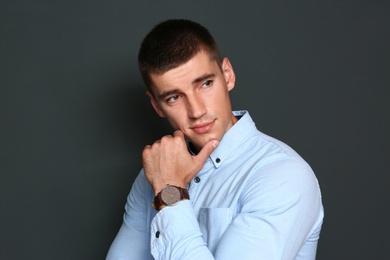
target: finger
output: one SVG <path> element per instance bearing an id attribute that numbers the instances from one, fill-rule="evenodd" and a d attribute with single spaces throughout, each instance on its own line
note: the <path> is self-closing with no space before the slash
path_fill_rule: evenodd
<path id="1" fill-rule="evenodd" d="M 146 145 L 143 150 L 142 153 L 142 159 L 144 160 L 148 157 L 151 152 L 151 145 Z"/>
<path id="2" fill-rule="evenodd" d="M 174 137 L 180 137 L 184 138 L 184 135 L 182 131 L 178 130 L 176 130 L 173 134 Z"/>
<path id="3" fill-rule="evenodd" d="M 206 160 L 219 144 L 219 141 L 217 140 L 210 140 L 210 141 L 206 143 L 196 157 L 199 162 L 203 165 Z"/>

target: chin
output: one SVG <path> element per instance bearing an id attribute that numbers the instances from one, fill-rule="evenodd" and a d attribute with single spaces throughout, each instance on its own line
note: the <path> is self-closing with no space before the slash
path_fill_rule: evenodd
<path id="1" fill-rule="evenodd" d="M 201 147 L 201 148 L 205 146 L 207 142 L 209 142 L 211 140 L 216 140 L 220 141 L 222 139 L 215 135 L 211 135 L 207 136 L 203 137 L 205 138 L 200 138 L 195 140 L 193 139 L 189 141 L 196 147 Z"/>

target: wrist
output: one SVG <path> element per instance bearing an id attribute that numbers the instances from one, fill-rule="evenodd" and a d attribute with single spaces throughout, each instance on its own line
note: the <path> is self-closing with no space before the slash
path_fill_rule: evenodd
<path id="1" fill-rule="evenodd" d="M 186 189 L 187 185 L 185 184 L 180 184 L 176 182 L 172 181 L 168 181 L 163 184 L 154 185 L 152 186 L 154 191 L 154 195 L 157 196 L 162 190 L 168 186 L 173 186 L 177 187 L 181 189 Z"/>

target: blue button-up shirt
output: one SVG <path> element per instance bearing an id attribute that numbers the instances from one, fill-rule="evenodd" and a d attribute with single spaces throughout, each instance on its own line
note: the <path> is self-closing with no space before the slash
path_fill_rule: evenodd
<path id="1" fill-rule="evenodd" d="M 126 204 L 123 224 L 109 251 L 107 259 L 192 259 L 241 259 L 315 259 L 316 250 L 323 218 L 323 210 L 318 182 L 311 168 L 295 151 L 285 144 L 258 131 L 248 112 L 235 110 L 234 115 L 240 119 L 224 136 L 219 145 L 210 156 L 202 169 L 188 186 L 190 200 L 185 200 L 174 206 L 164 208 L 158 213 L 150 206 L 155 195 L 142 170 L 133 185 Z"/>

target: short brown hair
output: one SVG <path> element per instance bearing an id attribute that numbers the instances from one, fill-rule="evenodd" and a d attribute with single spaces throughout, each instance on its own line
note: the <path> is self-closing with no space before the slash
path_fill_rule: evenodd
<path id="1" fill-rule="evenodd" d="M 162 22 L 156 25 L 146 36 L 142 42 L 138 55 L 138 63 L 141 75 L 148 88 L 152 85 L 150 74 L 162 74 L 185 63 L 201 51 L 205 51 L 209 53 L 210 59 L 214 60 L 221 66 L 222 59 L 216 43 L 213 37 L 207 29 L 198 23 L 189 20 L 181 19 L 170 19 Z"/>

